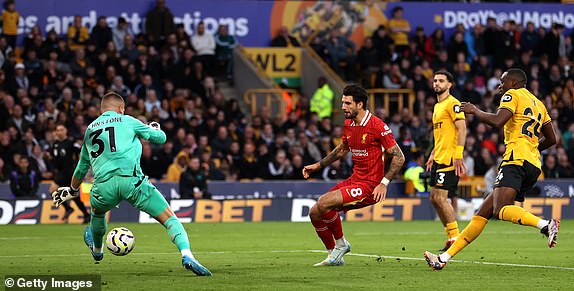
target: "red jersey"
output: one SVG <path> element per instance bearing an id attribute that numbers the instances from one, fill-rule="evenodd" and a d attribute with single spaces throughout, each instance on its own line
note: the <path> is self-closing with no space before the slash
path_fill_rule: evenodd
<path id="1" fill-rule="evenodd" d="M 379 184 L 384 176 L 384 167 L 383 154 L 385 150 L 395 145 L 396 142 L 390 128 L 379 118 L 367 111 L 360 124 L 356 124 L 352 119 L 345 120 L 342 139 L 348 146 L 352 155 L 353 167 L 353 173 L 350 179 L 367 181 Z"/>

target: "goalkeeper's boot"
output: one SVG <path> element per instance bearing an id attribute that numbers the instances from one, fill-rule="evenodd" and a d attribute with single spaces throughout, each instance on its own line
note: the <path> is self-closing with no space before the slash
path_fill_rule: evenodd
<path id="1" fill-rule="evenodd" d="M 435 270 L 441 270 L 445 267 L 446 263 L 441 261 L 439 256 L 435 254 L 425 251 L 424 254 L 425 259 L 430 267 Z"/>
<path id="2" fill-rule="evenodd" d="M 191 258 L 188 256 L 183 256 L 182 260 L 182 264 L 184 268 L 190 270 L 199 276 L 212 276 L 212 273 L 205 267 L 198 262 L 195 258 Z"/>
<path id="3" fill-rule="evenodd" d="M 335 265 L 339 263 L 345 254 L 349 253 L 351 250 L 351 246 L 349 242 L 345 240 L 345 245 L 340 247 L 335 247 L 331 253 L 330 256 L 330 263 L 331 265 Z"/>
<path id="4" fill-rule="evenodd" d="M 555 246 L 557 241 L 557 236 L 559 229 L 560 221 L 556 219 L 551 219 L 548 225 L 544 227 L 541 229 L 541 233 L 545 235 L 548 239 L 548 244 L 549 248 L 551 248 Z"/>
<path id="5" fill-rule="evenodd" d="M 93 257 L 96 262 L 100 261 L 103 259 L 104 253 L 95 253 L 93 249 L 94 244 L 92 236 L 91 227 L 89 226 L 87 226 L 84 231 L 84 240 L 86 245 L 87 245 L 91 252 Z"/>
<path id="6" fill-rule="evenodd" d="M 454 242 L 456 240 L 454 239 L 448 239 L 445 244 L 445 247 L 442 249 L 438 251 L 441 253 L 446 252 Z"/>
<path id="7" fill-rule="evenodd" d="M 343 258 L 337 263 L 336 264 L 332 264 L 330 263 L 331 259 L 331 256 L 329 255 L 328 254 L 327 258 L 322 261 L 318 263 L 314 264 L 314 266 L 343 266 L 345 263 Z"/>

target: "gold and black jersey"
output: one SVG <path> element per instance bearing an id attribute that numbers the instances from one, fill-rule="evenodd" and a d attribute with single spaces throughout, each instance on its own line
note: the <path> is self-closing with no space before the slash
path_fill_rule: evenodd
<path id="1" fill-rule="evenodd" d="M 434 144 L 434 161 L 440 164 L 450 166 L 446 168 L 440 169 L 440 172 L 453 170 L 452 161 L 456 150 L 458 138 L 458 130 L 455 125 L 455 121 L 460 119 L 464 120 L 465 116 L 460 107 L 461 102 L 451 95 L 436 104 L 435 103 L 432 121 L 433 121 Z"/>
<path id="2" fill-rule="evenodd" d="M 502 165 L 513 164 L 522 166 L 524 161 L 527 161 L 541 169 L 540 153 L 538 149 L 540 130 L 543 125 L 551 121 L 550 117 L 543 103 L 525 88 L 518 89 L 510 89 L 502 96 L 499 108 L 511 111 L 513 115 L 511 119 L 504 125 L 504 141 L 506 148 L 503 159 Z"/>

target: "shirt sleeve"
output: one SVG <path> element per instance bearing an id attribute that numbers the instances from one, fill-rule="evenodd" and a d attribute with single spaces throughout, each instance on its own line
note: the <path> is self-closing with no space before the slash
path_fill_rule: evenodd
<path id="1" fill-rule="evenodd" d="M 166 134 L 162 130 L 154 129 L 144 124 L 140 121 L 130 116 L 130 122 L 137 136 L 156 144 L 162 144 L 166 142 Z"/>
<path id="2" fill-rule="evenodd" d="M 74 172 L 73 176 L 80 180 L 84 180 L 83 179 L 87 173 L 90 167 L 90 163 L 88 150 L 86 146 L 86 139 L 84 139 L 84 142 L 81 148 L 80 153 L 80 157 L 77 165 Z M 88 131 L 87 130 L 86 133 L 86 137 L 88 133 Z"/>
<path id="3" fill-rule="evenodd" d="M 513 114 L 515 113 L 517 108 L 518 102 L 518 98 L 512 94 L 512 90 L 508 90 L 502 97 L 500 103 L 499 109 L 503 109 L 502 108 L 510 110 Z"/>
<path id="4" fill-rule="evenodd" d="M 452 119 L 452 120 L 456 121 L 457 120 L 463 120 L 465 119 L 465 115 L 463 111 L 461 109 L 461 102 L 456 99 L 455 99 L 450 109 L 449 108 L 449 113 Z"/>
<path id="5" fill-rule="evenodd" d="M 384 123 L 383 122 L 378 131 L 380 132 L 381 138 L 380 138 L 382 146 L 386 149 L 393 147 L 396 143 L 396 141 L 389 126 Z"/>

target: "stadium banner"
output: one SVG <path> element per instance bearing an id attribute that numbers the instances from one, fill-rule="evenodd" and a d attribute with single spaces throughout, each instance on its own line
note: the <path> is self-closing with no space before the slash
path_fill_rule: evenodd
<path id="1" fill-rule="evenodd" d="M 290 87 L 300 87 L 301 69 L 301 48 L 291 48 L 249 47 L 244 49 L 249 57 L 255 65 L 269 77 L 273 79 L 278 83 L 284 82 Z"/>
<path id="2" fill-rule="evenodd" d="M 283 199 L 300 198 L 306 198 L 317 199 L 321 194 L 325 193 L 334 186 L 337 182 L 315 181 L 296 181 L 286 180 L 284 181 L 246 182 L 236 182 L 208 181 L 208 190 L 212 195 L 212 199 L 217 200 L 248 199 L 272 199 L 279 198 Z M 574 198 L 574 179 L 547 179 L 537 182 L 536 187 L 540 192 L 536 197 L 563 198 L 561 197 Z M 178 183 L 154 182 L 154 184 L 161 193 L 168 199 L 180 199 Z M 396 180 L 391 182 L 388 188 L 387 197 L 392 198 L 405 198 L 404 191 L 405 185 L 404 181 Z M 15 198 L 11 193 L 9 184 L 0 184 L 0 200 L 10 200 Z M 43 199 L 51 199 L 49 188 L 50 184 L 42 183 L 39 188 L 37 197 Z M 82 200 L 88 201 L 87 197 L 91 188 L 91 184 L 87 183 L 83 183 L 81 187 L 82 196 Z"/>
<path id="3" fill-rule="evenodd" d="M 537 26 L 549 29 L 554 21 L 565 25 L 567 35 L 574 27 L 574 6 L 565 4 L 525 3 L 455 3 L 417 2 L 353 1 L 269 1 L 247 0 L 243 1 L 225 0 L 169 0 L 167 5 L 174 15 L 176 23 L 183 23 L 188 34 L 192 35 L 198 21 L 205 21 L 207 31 L 214 34 L 219 24 L 227 24 L 231 35 L 236 36 L 242 45 L 256 47 L 267 46 L 282 26 L 287 27 L 293 35 L 305 39 L 317 32 L 332 28 L 336 28 L 360 46 L 366 36 L 371 36 L 380 24 L 386 24 L 392 13 L 393 7 L 400 6 L 404 7 L 404 18 L 409 21 L 413 32 L 416 26 L 422 26 L 428 36 L 436 28 L 443 28 L 448 36 L 454 29 L 457 23 L 461 23 L 468 29 L 478 23 L 485 24 L 488 17 L 495 17 L 500 25 L 505 19 L 512 19 L 524 25 L 531 20 Z M 135 34 L 143 32 L 146 14 L 154 6 L 155 0 L 126 0 L 122 1 L 104 0 L 96 1 L 80 0 L 18 0 L 15 5 L 20 14 L 19 31 L 20 36 L 26 35 L 37 24 L 45 34 L 53 28 L 59 35 L 65 35 L 76 14 L 82 16 L 84 24 L 90 28 L 94 26 L 99 16 L 106 16 L 109 24 L 114 28 L 119 16 L 125 17 Z"/>
<path id="4" fill-rule="evenodd" d="M 19 35 L 26 35 L 35 25 L 39 26 L 44 34 L 53 29 L 60 35 L 66 35 L 74 15 L 82 16 L 82 23 L 90 29 L 95 26 L 99 16 L 106 16 L 109 26 L 115 27 L 120 16 L 125 18 L 134 34 L 144 33 L 146 15 L 155 5 L 156 0 L 125 0 L 121 1 L 107 0 L 92 1 L 88 0 L 17 0 L 15 9 L 20 13 L 19 30 Z M 196 0 L 192 1 L 184 0 L 168 0 L 166 4 L 174 16 L 174 22 L 183 24 L 187 33 L 193 35 L 196 25 L 201 21 L 205 22 L 206 31 L 212 34 L 216 34 L 219 23 L 228 25 L 229 33 L 237 37 L 240 44 L 251 46 L 264 46 L 269 45 L 270 38 L 269 27 L 269 19 L 273 5 L 273 1 L 266 1 Z"/>
<path id="5" fill-rule="evenodd" d="M 507 20 L 513 20 L 518 24 L 525 26 L 528 22 L 532 22 L 536 28 L 541 27 L 549 31 L 553 23 L 562 23 L 565 27 L 565 35 L 570 33 L 574 27 L 574 6 L 565 4 L 529 3 L 436 3 L 427 2 L 406 3 L 389 3 L 386 10 L 386 14 L 389 19 L 392 15 L 392 11 L 396 6 L 400 6 L 404 8 L 403 18 L 407 19 L 410 23 L 413 34 L 416 27 L 419 26 L 423 27 L 426 34 L 429 35 L 437 28 L 442 28 L 448 37 L 455 29 L 456 25 L 460 23 L 467 29 L 472 29 L 477 24 L 486 25 L 488 17 L 492 17 L 496 19 L 498 25 L 502 26 L 503 22 Z"/>
<path id="6" fill-rule="evenodd" d="M 250 199 L 216 200 L 168 199 L 170 206 L 183 223 L 210 223 L 280 221 L 303 222 L 309 221 L 309 211 L 316 201 L 315 199 Z M 387 198 L 384 202 L 360 209 L 350 211 L 344 215 L 344 220 L 351 221 L 397 221 L 430 220 L 436 219 L 436 214 L 428 198 Z M 0 224 L 63 224 L 64 209 L 54 207 L 51 200 L 0 200 Z M 524 208 L 534 214 L 547 218 L 570 219 L 574 218 L 574 198 L 527 198 L 523 204 Z M 118 207 L 111 210 L 108 214 L 108 222 L 124 222 L 155 223 L 154 219 L 145 213 L 141 212 L 124 201 Z M 459 199 L 459 207 L 462 220 L 469 220 L 482 202 L 482 197 L 469 200 Z M 77 224 L 82 223 L 83 219 L 81 212 L 76 210 L 70 217 L 68 223 Z"/>

